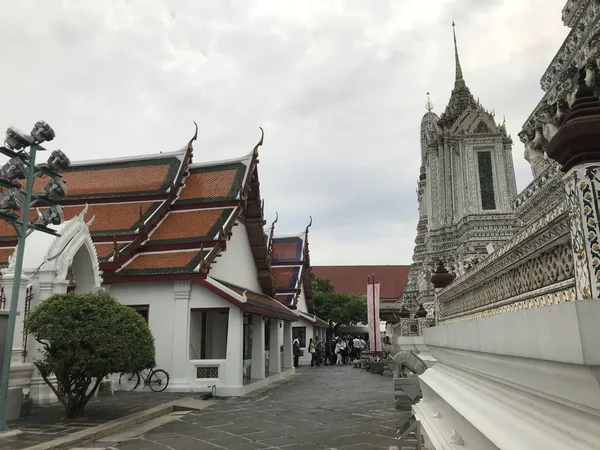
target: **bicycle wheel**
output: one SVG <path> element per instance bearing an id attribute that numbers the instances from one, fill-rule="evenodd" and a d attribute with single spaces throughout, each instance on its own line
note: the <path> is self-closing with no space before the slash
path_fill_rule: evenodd
<path id="1" fill-rule="evenodd" d="M 139 386 L 140 382 L 140 376 L 138 372 L 132 373 L 121 373 L 119 380 L 119 384 L 121 388 L 127 391 L 134 390 Z"/>
<path id="2" fill-rule="evenodd" d="M 167 372 L 161 369 L 153 371 L 148 378 L 148 382 L 152 391 L 156 392 L 160 392 L 164 391 L 167 387 L 169 382 L 169 376 Z"/>

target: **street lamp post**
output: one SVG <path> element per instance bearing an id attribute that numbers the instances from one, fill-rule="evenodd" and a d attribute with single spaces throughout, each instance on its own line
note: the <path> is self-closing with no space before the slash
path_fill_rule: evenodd
<path id="1" fill-rule="evenodd" d="M 57 225 L 63 221 L 62 208 L 54 201 L 66 194 L 67 189 L 58 172 L 71 164 L 69 160 L 60 149 L 52 152 L 47 164 L 42 166 L 35 165 L 37 151 L 46 150 L 40 144 L 45 141 L 51 141 L 55 135 L 51 127 L 43 121 L 38 121 L 29 135 L 21 133 L 12 126 L 6 132 L 5 147 L 0 147 L 0 152 L 11 158 L 0 173 L 0 185 L 9 189 L 0 195 L 0 218 L 11 223 L 16 231 L 18 240 L 10 305 L 0 383 L 0 432 L 5 432 L 8 428 L 6 423 L 8 391 L 12 350 L 26 238 L 35 230 L 58 236 L 56 232 L 46 225 L 52 224 Z M 51 178 L 45 189 L 46 195 L 32 195 L 34 178 L 43 174 Z M 43 214 L 38 211 L 38 218 L 31 223 L 29 221 L 29 209 L 39 203 L 51 205 Z M 25 178 L 25 191 L 15 180 Z M 22 216 L 20 220 L 14 211 L 22 210 Z M 19 196 L 25 196 L 21 205 Z M 23 173 L 24 166 L 27 166 L 27 172 Z M 23 149 L 28 147 L 29 155 Z"/>

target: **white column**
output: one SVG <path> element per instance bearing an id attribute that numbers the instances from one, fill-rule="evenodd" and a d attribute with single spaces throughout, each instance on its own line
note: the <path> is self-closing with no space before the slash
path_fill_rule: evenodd
<path id="1" fill-rule="evenodd" d="M 283 365 L 284 369 L 288 369 L 293 367 L 293 357 L 292 334 L 292 322 L 288 321 L 284 321 L 283 334 L 283 343 L 284 347 L 283 356 Z"/>
<path id="2" fill-rule="evenodd" d="M 34 281 L 34 298 L 31 306 L 32 310 L 45 300 L 54 295 L 54 283 L 59 281 L 55 279 L 55 270 L 40 270 L 37 276 L 37 286 Z M 35 404 L 50 404 L 57 403 L 58 399 L 40 375 L 38 370 L 35 369 L 32 376 L 30 390 L 31 396 Z M 28 350 L 28 362 L 38 354 L 38 350 L 42 348 L 41 344 L 31 338 L 29 343 L 33 343 Z M 55 383 L 56 379 L 54 375 L 49 377 L 50 382 Z"/>
<path id="3" fill-rule="evenodd" d="M 280 349 L 282 342 L 280 337 L 279 330 L 281 322 L 280 320 L 272 320 L 270 324 L 270 335 L 269 356 L 270 354 L 269 363 L 269 373 L 280 373 L 281 371 Z"/>
<path id="4" fill-rule="evenodd" d="M 189 304 L 191 291 L 191 285 L 190 281 L 174 281 L 174 314 L 173 325 L 172 354 L 169 391 L 183 392 L 187 392 L 191 391 L 190 381 L 188 376 L 189 372 L 189 334 L 190 312 Z"/>
<path id="5" fill-rule="evenodd" d="M 265 378 L 265 324 L 263 316 L 253 315 L 252 318 L 252 354 L 251 377 L 257 379 Z"/>
<path id="6" fill-rule="evenodd" d="M 229 308 L 228 323 L 228 327 L 225 372 L 225 386 L 230 387 L 241 387 L 243 383 L 243 311 L 235 307 Z"/>

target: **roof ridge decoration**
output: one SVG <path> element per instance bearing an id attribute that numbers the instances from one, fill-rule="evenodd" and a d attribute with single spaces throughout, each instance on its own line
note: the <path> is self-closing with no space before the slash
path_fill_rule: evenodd
<path id="1" fill-rule="evenodd" d="M 309 215 L 310 220 L 305 230 L 304 243 L 303 259 L 305 264 L 309 264 L 309 252 L 308 237 L 309 229 L 312 225 L 313 220 L 311 215 Z"/>
<path id="2" fill-rule="evenodd" d="M 275 224 L 277 223 L 279 218 L 278 213 L 277 211 L 276 213 L 276 217 L 272 223 L 270 228 L 270 232 L 268 237 L 267 246 L 267 256 L 269 263 L 270 264 L 272 260 L 272 252 L 274 237 Z"/>
<path id="3" fill-rule="evenodd" d="M 256 158 L 258 157 L 258 148 L 262 146 L 264 141 L 264 131 L 262 127 L 258 127 L 261 131 L 261 137 L 260 139 L 253 149 L 252 153 L 255 159 Z"/>
<path id="4" fill-rule="evenodd" d="M 189 141 L 187 145 L 187 151 L 191 153 L 192 151 L 193 153 L 193 141 L 197 140 L 198 132 L 198 126 L 196 122 L 194 121 L 195 128 L 195 132 L 191 139 Z"/>
<path id="5" fill-rule="evenodd" d="M 426 108 L 428 112 L 432 112 L 434 106 L 432 102 L 431 103 L 430 94 L 431 93 L 427 92 L 427 101 L 425 105 L 425 109 Z"/>

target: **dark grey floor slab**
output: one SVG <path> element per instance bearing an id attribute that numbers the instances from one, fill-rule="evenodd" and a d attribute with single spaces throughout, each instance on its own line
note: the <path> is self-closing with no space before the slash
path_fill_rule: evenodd
<path id="1" fill-rule="evenodd" d="M 337 449 L 352 450 L 387 449 L 396 443 L 396 431 L 410 418 L 410 413 L 398 411 L 394 407 L 393 383 L 391 377 L 374 375 L 363 370 L 345 366 L 341 367 L 322 367 L 318 369 L 299 369 L 295 378 L 257 396 L 218 401 L 212 406 L 204 410 L 191 413 L 146 433 L 139 439 L 120 443 L 115 446 L 118 450 L 129 450 L 165 448 L 176 450 L 199 449 L 225 449 L 306 450 Z M 153 443 L 161 447 L 140 446 L 141 443 Z"/>

